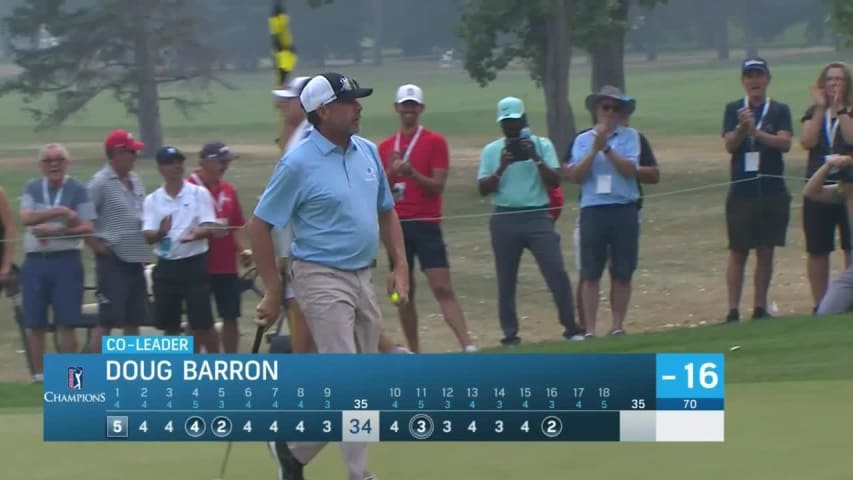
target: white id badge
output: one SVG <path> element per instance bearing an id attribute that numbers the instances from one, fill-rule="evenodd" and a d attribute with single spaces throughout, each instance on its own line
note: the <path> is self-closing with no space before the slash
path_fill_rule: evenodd
<path id="1" fill-rule="evenodd" d="M 744 168 L 745 172 L 755 172 L 759 170 L 759 152 L 747 152 L 745 155 L 745 166 Z"/>
<path id="2" fill-rule="evenodd" d="M 397 182 L 392 187 L 392 195 L 394 200 L 398 200 L 402 198 L 405 192 L 406 184 L 403 182 Z"/>
<path id="3" fill-rule="evenodd" d="M 598 175 L 597 178 L 597 183 L 596 194 L 610 194 L 612 190 L 612 179 L 611 175 Z"/>

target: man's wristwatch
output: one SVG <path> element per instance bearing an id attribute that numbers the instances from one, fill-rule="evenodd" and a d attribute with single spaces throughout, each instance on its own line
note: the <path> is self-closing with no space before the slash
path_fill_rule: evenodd
<path id="1" fill-rule="evenodd" d="M 607 154 L 612 150 L 612 149 L 610 145 L 607 145 L 602 151 L 602 153 Z"/>

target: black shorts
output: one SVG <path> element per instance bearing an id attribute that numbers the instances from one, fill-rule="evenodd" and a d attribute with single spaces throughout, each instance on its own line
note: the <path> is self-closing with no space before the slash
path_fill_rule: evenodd
<path id="1" fill-rule="evenodd" d="M 440 225 L 435 223 L 414 221 L 402 221 L 402 227 L 407 261 L 410 271 L 414 271 L 414 260 L 416 255 L 422 270 L 442 268 L 449 268 L 449 263 Z"/>
<path id="2" fill-rule="evenodd" d="M 152 278 L 157 328 L 170 333 L 181 333 L 181 319 L 185 306 L 190 328 L 194 330 L 208 330 L 213 328 L 213 316 L 210 299 L 210 277 L 207 270 L 206 253 L 184 259 L 172 260 L 159 260 L 152 273 Z"/>
<path id="3" fill-rule="evenodd" d="M 803 227 L 805 235 L 807 253 L 814 255 L 827 255 L 835 250 L 835 233 L 837 228 L 840 235 L 841 249 L 847 251 L 851 250 L 851 234 L 846 205 L 815 202 L 804 198 L 803 205 Z"/>
<path id="4" fill-rule="evenodd" d="M 218 316 L 224 320 L 235 320 L 239 318 L 241 314 L 241 299 L 237 274 L 210 274 L 210 283 L 211 293 L 215 302 Z"/>
<path id="5" fill-rule="evenodd" d="M 636 204 L 594 206 L 582 208 L 580 216 L 580 239 L 581 277 L 586 280 L 600 280 L 609 257 L 613 279 L 626 283 L 630 282 L 638 264 L 639 242 L 639 231 L 638 210 Z"/>
<path id="6" fill-rule="evenodd" d="M 129 263 L 122 260 L 112 252 L 104 255 L 96 255 L 96 297 L 98 304 L 98 316 L 99 324 L 106 328 L 143 326 L 152 324 L 149 308 L 148 287 L 143 263 Z"/>
<path id="7" fill-rule="evenodd" d="M 759 247 L 783 247 L 786 243 L 786 237 L 790 214 L 791 196 L 787 192 L 776 194 L 767 194 L 758 198 L 727 198 L 726 205 L 726 219 L 729 250 L 744 252 Z"/>

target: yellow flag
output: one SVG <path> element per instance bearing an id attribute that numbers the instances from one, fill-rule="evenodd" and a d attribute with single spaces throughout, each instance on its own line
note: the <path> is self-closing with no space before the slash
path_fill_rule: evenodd
<path id="1" fill-rule="evenodd" d="M 272 14 L 269 19 L 269 28 L 272 39 L 273 57 L 277 73 L 277 85 L 281 85 L 286 81 L 287 77 L 295 68 L 298 59 L 293 46 L 293 37 L 290 28 L 290 20 L 284 9 L 283 2 L 279 1 L 274 2 Z"/>

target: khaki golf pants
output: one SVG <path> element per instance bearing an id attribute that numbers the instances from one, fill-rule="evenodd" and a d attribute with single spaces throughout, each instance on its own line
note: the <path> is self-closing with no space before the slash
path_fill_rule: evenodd
<path id="1" fill-rule="evenodd" d="M 382 321 L 381 313 L 377 302 L 372 275 L 372 270 L 368 268 L 353 272 L 338 270 L 314 263 L 293 259 L 291 268 L 294 292 L 298 303 L 302 307 L 306 321 L 319 353 L 377 353 Z M 369 476 L 367 465 L 367 443 L 342 443 L 341 447 L 350 480 L 362 480 Z M 296 458 L 304 465 L 308 464 L 327 444 L 320 442 L 292 442 L 287 445 Z"/>

